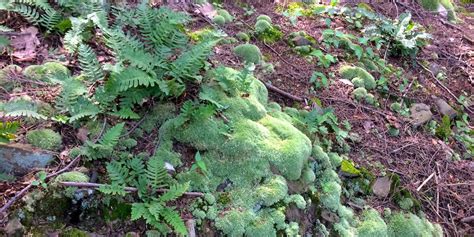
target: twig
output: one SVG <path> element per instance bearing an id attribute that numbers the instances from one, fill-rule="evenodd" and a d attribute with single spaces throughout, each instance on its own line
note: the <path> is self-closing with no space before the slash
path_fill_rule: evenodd
<path id="1" fill-rule="evenodd" d="M 95 183 L 85 182 L 60 182 L 61 185 L 69 187 L 77 187 L 94 188 L 98 188 L 104 185 L 104 184 Z M 182 195 L 196 197 L 203 197 L 204 195 L 204 193 L 198 192 L 186 192 Z M 125 187 L 124 190 L 128 192 L 137 192 L 138 190 L 137 188 L 131 187 Z M 167 189 L 157 189 L 156 191 L 159 193 L 164 193 L 168 191 Z"/>
<path id="2" fill-rule="evenodd" d="M 424 185 L 430 180 L 434 177 L 435 173 L 434 171 L 429 177 L 425 179 L 423 183 L 415 190 L 418 192 L 419 192 Z"/>
<path id="3" fill-rule="evenodd" d="M 300 101 L 300 102 L 304 101 L 304 99 L 300 97 L 294 95 L 284 91 L 266 82 L 263 82 L 266 87 L 270 90 L 278 93 L 284 96 L 294 100 L 296 101 Z"/>
<path id="4" fill-rule="evenodd" d="M 191 237 L 196 237 L 195 225 L 195 221 L 194 219 L 190 219 L 186 221 L 186 225 L 188 232 L 188 236 Z"/>
<path id="5" fill-rule="evenodd" d="M 468 217 L 463 218 L 462 217 L 461 222 L 465 223 L 474 221 L 474 216 L 470 216 Z"/>
<path id="6" fill-rule="evenodd" d="M 447 205 L 449 212 L 450 218 L 456 234 L 458 233 L 457 227 L 456 226 L 454 222 L 454 220 L 451 213 L 451 209 L 449 203 Z"/>
<path id="7" fill-rule="evenodd" d="M 397 148 L 391 151 L 390 153 L 395 153 L 410 146 L 417 144 L 415 143 L 412 143 L 405 145 L 399 148 Z"/>
<path id="8" fill-rule="evenodd" d="M 457 96 L 452 93 L 442 82 L 438 80 L 432 71 L 427 68 L 419 62 L 416 63 L 423 68 L 425 70 L 430 73 L 432 79 L 434 79 L 437 84 L 441 87 L 447 92 L 448 92 L 459 104 Z M 470 112 L 470 113 L 474 113 L 469 107 L 465 106 L 464 108 Z"/>
<path id="9" fill-rule="evenodd" d="M 372 112 L 376 113 L 380 115 L 385 119 L 386 119 L 385 114 L 381 112 L 366 106 L 358 104 L 359 105 L 357 105 L 352 102 L 336 98 L 326 97 L 320 97 L 321 99 L 326 100 L 331 100 L 333 101 L 345 103 L 351 105 L 355 107 L 359 107 Z"/>

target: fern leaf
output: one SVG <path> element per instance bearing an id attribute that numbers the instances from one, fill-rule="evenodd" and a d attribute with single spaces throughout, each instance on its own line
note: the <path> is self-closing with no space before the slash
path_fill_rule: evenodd
<path id="1" fill-rule="evenodd" d="M 3 25 L 0 25 L 0 32 L 9 32 L 14 31 L 12 29 Z"/>
<path id="2" fill-rule="evenodd" d="M 159 197 L 159 201 L 164 202 L 172 201 L 183 195 L 188 189 L 189 187 L 189 182 L 182 184 L 175 184 L 171 186 L 170 187 L 168 191 L 161 196 Z"/>
<path id="3" fill-rule="evenodd" d="M 133 111 L 130 107 L 125 107 L 127 108 L 122 108 L 118 111 L 114 113 L 111 113 L 116 116 L 117 116 L 122 119 L 138 119 L 141 117 L 138 114 Z"/>
<path id="4" fill-rule="evenodd" d="M 17 5 L 13 10 L 21 15 L 29 22 L 35 25 L 40 25 L 41 21 L 40 13 L 34 8 L 30 6 L 24 5 Z"/>
<path id="5" fill-rule="evenodd" d="M 205 41 L 201 43 L 192 47 L 190 50 L 186 51 L 182 54 L 173 62 L 171 66 L 172 70 L 170 75 L 178 80 L 185 79 L 195 78 L 199 72 L 204 66 L 204 62 L 206 61 L 212 50 L 217 41 Z"/>
<path id="6" fill-rule="evenodd" d="M 172 226 L 175 232 L 182 235 L 186 235 L 187 233 L 187 229 L 184 222 L 180 216 L 179 213 L 172 209 L 168 207 L 166 207 L 162 210 L 161 211 L 161 216 L 162 214 L 164 220 L 171 226 Z"/>
<path id="7" fill-rule="evenodd" d="M 100 185 L 100 186 L 97 190 L 105 194 L 110 195 L 115 195 L 124 196 L 128 193 L 125 190 L 125 186 L 117 185 L 118 184 L 113 184 L 111 185 Z"/>
<path id="8" fill-rule="evenodd" d="M 148 74 L 145 72 L 139 69 L 131 67 L 129 67 L 120 73 L 116 75 L 114 79 L 119 83 L 120 87 L 120 91 L 125 91 L 129 89 L 130 88 L 134 88 L 140 86 L 144 86 L 146 87 L 155 85 L 158 82 Z"/>
<path id="9" fill-rule="evenodd" d="M 68 121 L 73 122 L 85 117 L 93 117 L 97 116 L 100 112 L 100 109 L 94 104 L 90 101 L 83 97 L 79 97 L 77 101 L 77 103 L 70 107 L 68 111 L 71 115 L 70 119 Z"/>
<path id="10" fill-rule="evenodd" d="M 128 177 L 129 173 L 128 169 L 123 164 L 123 163 L 115 161 L 113 161 L 108 164 L 107 164 L 106 168 L 108 173 L 108 175 L 112 183 L 113 184 L 122 185 L 126 184 L 126 181 Z"/>
<path id="11" fill-rule="evenodd" d="M 134 203 L 132 204 L 131 213 L 131 220 L 134 221 L 139 219 L 143 217 L 148 211 L 148 209 L 144 203 Z"/>
<path id="12" fill-rule="evenodd" d="M 90 46 L 82 44 L 81 44 L 78 49 L 78 58 L 80 65 L 81 68 L 84 74 L 88 80 L 93 82 L 101 80 L 104 78 L 104 75 L 99 63 L 99 62 L 95 53 Z"/>
<path id="13" fill-rule="evenodd" d="M 2 105 L 0 111 L 3 111 L 5 117 L 28 117 L 38 119 L 47 119 L 47 117 L 38 113 L 37 110 L 37 105 L 33 102 L 20 99 L 8 102 Z"/>
<path id="14" fill-rule="evenodd" d="M 167 184 L 169 177 L 163 161 L 160 159 L 156 157 L 152 157 L 147 163 L 147 165 L 146 176 L 151 187 L 155 189 L 165 187 Z"/>
<path id="15" fill-rule="evenodd" d="M 121 134 L 124 127 L 124 123 L 120 123 L 111 128 L 104 134 L 99 142 L 101 144 L 108 147 L 115 147 L 117 144 Z"/>

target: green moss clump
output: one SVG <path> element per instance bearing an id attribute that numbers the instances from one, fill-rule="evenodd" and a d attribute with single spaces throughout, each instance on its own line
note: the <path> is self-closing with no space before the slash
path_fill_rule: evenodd
<path id="1" fill-rule="evenodd" d="M 305 168 L 302 173 L 301 180 L 306 184 L 311 184 L 315 181 L 316 177 L 314 172 L 313 170 L 309 168 Z"/>
<path id="2" fill-rule="evenodd" d="M 398 205 L 399 205 L 401 209 L 406 210 L 407 210 L 411 209 L 414 205 L 414 203 L 412 199 L 408 197 L 404 197 L 406 198 L 403 198 L 398 201 Z"/>
<path id="3" fill-rule="evenodd" d="M 33 65 L 29 66 L 24 69 L 23 74 L 30 79 L 42 81 L 49 82 L 53 83 L 56 80 L 60 80 L 66 77 L 70 74 L 69 70 L 59 62 L 47 62 L 41 65 Z"/>
<path id="4" fill-rule="evenodd" d="M 286 181 L 282 176 L 275 176 L 270 179 L 264 184 L 258 187 L 256 191 L 257 193 L 258 198 L 262 201 L 263 205 L 268 206 L 270 206 L 281 200 L 287 195 L 288 189 Z"/>
<path id="5" fill-rule="evenodd" d="M 361 222 L 357 228 L 358 234 L 359 237 L 386 237 L 388 236 L 387 231 L 387 226 L 383 219 L 382 219 L 377 211 L 373 209 L 368 209 L 363 212 Z"/>
<path id="6" fill-rule="evenodd" d="M 260 20 L 266 21 L 271 24 L 272 22 L 272 20 L 269 16 L 265 15 L 261 14 L 263 15 L 259 15 L 256 20 L 258 21 L 262 21 Z"/>
<path id="7" fill-rule="evenodd" d="M 176 109 L 175 105 L 172 103 L 161 103 L 156 105 L 155 105 L 150 112 L 146 115 L 145 114 L 146 117 L 140 126 L 140 127 L 144 132 L 149 133 L 150 133 L 155 129 L 159 128 L 165 121 L 174 117 L 175 117 Z"/>
<path id="8" fill-rule="evenodd" d="M 395 102 L 391 104 L 390 107 L 391 110 L 398 113 L 399 112 L 401 111 L 402 107 L 401 103 Z"/>
<path id="9" fill-rule="evenodd" d="M 234 53 L 240 58 L 244 61 L 248 63 L 252 63 L 256 64 L 260 63 L 262 59 L 262 55 L 260 50 L 256 45 L 250 44 L 243 44 L 234 48 Z"/>
<path id="10" fill-rule="evenodd" d="M 236 38 L 240 40 L 241 41 L 245 42 L 249 42 L 250 40 L 250 38 L 248 34 L 244 32 L 240 32 L 236 34 Z"/>
<path id="11" fill-rule="evenodd" d="M 215 219 L 215 226 L 220 230 L 227 236 L 242 236 L 245 232 L 247 226 L 255 219 L 255 215 L 250 211 L 229 210 L 222 218 Z"/>
<path id="12" fill-rule="evenodd" d="M 217 9 L 217 14 L 223 17 L 224 17 L 225 21 L 225 23 L 229 23 L 233 21 L 233 17 L 227 10 L 223 9 L 219 9 L 218 11 Z"/>
<path id="13" fill-rule="evenodd" d="M 300 233 L 300 231 L 298 223 L 294 222 L 291 222 L 285 230 L 286 237 L 287 236 L 293 237 L 297 237 L 301 236 Z"/>
<path id="14" fill-rule="evenodd" d="M 262 33 L 272 28 L 271 22 L 270 24 L 268 21 L 262 20 L 260 20 L 256 22 L 255 27 L 255 31 L 258 33 Z"/>
<path id="15" fill-rule="evenodd" d="M 216 15 L 213 19 L 213 22 L 219 25 L 225 25 L 226 21 L 224 17 L 220 15 Z"/>
<path id="16" fill-rule="evenodd" d="M 66 172 L 59 175 L 55 178 L 55 182 L 87 182 L 89 181 L 89 177 L 85 174 L 81 172 L 76 171 L 72 171 L 70 172 Z"/>
<path id="17" fill-rule="evenodd" d="M 416 215 L 412 213 L 406 213 L 401 212 L 391 215 L 388 221 L 388 236 L 392 237 L 401 236 L 413 237 L 422 236 L 430 236 L 439 237 L 443 236 L 443 231 L 439 225 L 430 223 L 427 219 L 423 217 L 421 218 Z"/>
<path id="18" fill-rule="evenodd" d="M 265 42 L 270 43 L 276 42 L 282 38 L 283 34 L 277 26 L 274 26 L 269 22 L 265 20 L 257 20 L 256 24 L 255 25 L 255 30 L 257 37 Z"/>
<path id="19" fill-rule="evenodd" d="M 367 90 L 365 88 L 361 87 L 359 87 L 352 91 L 352 95 L 355 99 L 359 101 L 364 99 L 367 95 Z"/>
<path id="20" fill-rule="evenodd" d="M 356 87 L 362 87 L 368 90 L 374 89 L 376 86 L 376 82 L 373 76 L 364 69 L 360 67 L 356 67 L 345 65 L 340 67 L 339 71 L 342 77 L 349 80 L 353 80 L 352 81 Z"/>
<path id="21" fill-rule="evenodd" d="M 60 236 L 65 237 L 89 237 L 90 235 L 86 232 L 76 228 L 68 228 L 68 229 L 61 233 Z"/>
<path id="22" fill-rule="evenodd" d="M 62 138 L 60 134 L 50 129 L 41 129 L 37 130 L 34 130 L 27 132 L 26 137 L 27 142 L 32 145 L 36 147 L 48 150 L 57 151 L 61 148 L 62 142 Z"/>
<path id="23" fill-rule="evenodd" d="M 432 11 L 437 11 L 441 4 L 447 11 L 448 15 L 447 17 L 449 21 L 454 22 L 458 19 L 455 12 L 455 8 L 451 0 L 420 0 L 420 2 L 422 6 L 425 10 Z"/>
<path id="24" fill-rule="evenodd" d="M 302 209 L 302 210 L 306 208 L 306 204 L 307 204 L 305 200 L 302 195 L 297 194 L 293 194 L 285 198 L 285 203 L 288 204 L 293 203 L 295 204 L 297 208 Z"/>
<path id="25" fill-rule="evenodd" d="M 192 32 L 187 33 L 188 35 L 193 41 L 198 42 L 202 41 L 205 39 L 213 37 L 215 33 L 214 32 L 212 29 L 206 27 Z"/>

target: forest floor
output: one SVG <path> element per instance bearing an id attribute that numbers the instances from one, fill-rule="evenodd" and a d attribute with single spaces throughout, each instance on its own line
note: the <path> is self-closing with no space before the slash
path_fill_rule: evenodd
<path id="1" fill-rule="evenodd" d="M 394 3 L 384 3 L 373 7 L 376 12 L 395 18 L 405 11 L 411 11 L 414 21 L 423 25 L 432 36 L 431 44 L 421 49 L 415 59 L 404 59 L 386 56 L 388 62 L 404 69 L 406 82 L 393 77 L 388 83 L 389 96 L 378 98 L 380 105 L 376 107 L 356 102 L 351 96 L 352 86 L 333 78 L 327 88 L 316 88 L 310 80 L 314 71 L 319 71 L 327 75 L 337 72 L 339 67 L 344 61 L 333 64 L 326 68 L 319 66 L 295 53 L 284 39 L 270 45 L 254 38 L 249 41 L 259 47 L 267 62 L 275 65 L 275 72 L 267 75 L 261 75 L 259 79 L 287 92 L 290 96 L 270 90 L 270 99 L 282 105 L 308 109 L 318 106 L 325 108 L 332 108 L 339 121 L 349 121 L 352 133 L 358 134 L 359 140 L 350 142 L 351 149 L 348 157 L 360 167 L 364 167 L 376 176 L 384 176 L 388 173 L 398 174 L 401 186 L 410 192 L 413 197 L 420 202 L 421 208 L 433 222 L 441 224 L 447 233 L 453 236 L 470 235 L 474 234 L 474 222 L 462 222 L 463 218 L 474 216 L 474 163 L 471 157 L 454 160 L 454 153 L 463 154 L 468 148 L 452 137 L 441 139 L 424 128 L 413 128 L 411 120 L 390 110 L 390 105 L 395 98 L 402 99 L 410 104 L 421 103 L 429 105 L 433 114 L 433 119 L 441 123 L 443 117 L 436 104 L 433 95 L 441 98 L 457 109 L 459 115 L 464 114 L 470 121 L 469 128 L 473 129 L 472 120 L 474 106 L 460 107 L 457 100 L 461 95 L 472 96 L 474 92 L 474 16 L 459 14 L 461 22 L 457 24 L 449 23 L 440 16 L 421 10 L 414 5 Z M 255 13 L 248 16 L 242 7 L 227 4 L 223 6 L 236 18 L 233 22 L 219 27 L 231 37 L 241 31 L 250 31 L 257 16 L 261 14 L 269 15 L 285 36 L 296 31 L 304 31 L 316 40 L 321 39 L 326 23 L 323 18 L 299 17 L 295 24 L 282 14 L 275 5 L 254 8 Z M 45 38 L 40 36 L 33 57 L 19 57 L 0 56 L 0 68 L 12 63 L 23 66 L 39 64 L 61 55 L 62 50 L 58 37 L 53 35 Z M 233 53 L 233 48 L 240 43 L 217 45 L 209 62 L 239 68 L 243 65 Z M 33 177 L 32 173 L 15 182 L 0 182 L 0 206 L 2 206 L 29 183 Z M 47 88 L 39 92 L 37 87 L 28 88 L 25 82 L 21 93 L 29 95 L 41 96 L 44 101 L 52 101 L 59 92 L 57 88 Z M 372 195 L 366 203 L 380 211 L 387 207 L 396 207 L 391 196 L 383 198 Z M 64 126 L 59 129 L 69 147 L 78 144 L 78 134 L 70 127 Z M 209 26 L 210 20 L 193 11 L 193 20 L 190 30 L 197 30 Z M 28 26 L 27 22 L 18 17 L 5 18 L 2 23 L 18 31 Z M 143 138 L 137 149 L 152 151 L 155 146 L 154 141 L 158 135 L 156 131 Z M 347 32 L 351 25 L 342 18 L 331 21 L 331 28 Z M 56 167 L 48 167 L 52 171 L 57 170 L 69 162 L 67 158 L 61 158 Z M 173 102 L 180 104 L 192 95 L 192 87 L 186 96 L 178 98 Z M 388 124 L 400 130 L 398 136 L 390 136 Z M 343 50 L 334 50 L 330 54 L 343 59 Z M 68 58 L 69 67 L 73 72 L 76 68 L 74 58 Z M 439 79 L 432 71 L 442 71 L 445 79 Z M 22 127 L 19 133 L 23 134 L 35 127 Z M 99 62 L 107 61 L 107 54 L 99 55 Z M 416 62 L 428 62 L 429 68 L 424 68 Z M 57 48 L 57 53 L 47 53 L 50 47 Z M 3 99 L 12 98 L 12 94 L 2 94 Z"/>

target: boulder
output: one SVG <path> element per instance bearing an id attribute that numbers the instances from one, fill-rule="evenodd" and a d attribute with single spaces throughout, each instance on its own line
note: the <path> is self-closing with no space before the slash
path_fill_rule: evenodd
<path id="1" fill-rule="evenodd" d="M 21 176 L 27 174 L 31 169 L 36 168 L 44 168 L 54 159 L 53 153 L 39 149 L 34 148 L 28 145 L 22 144 L 0 144 L 0 172 L 12 174 L 16 176 Z"/>
<path id="2" fill-rule="evenodd" d="M 456 117 L 457 113 L 456 110 L 455 110 L 444 100 L 435 96 L 433 98 L 437 106 L 439 111 L 443 116 L 447 116 L 452 119 L 452 118 Z"/>
<path id="3" fill-rule="evenodd" d="M 295 37 L 291 40 L 294 45 L 297 46 L 307 46 L 312 45 L 312 42 L 308 39 L 302 36 L 297 36 Z"/>
<path id="4" fill-rule="evenodd" d="M 375 195 L 381 198 L 383 198 L 387 197 L 390 192 L 391 183 L 391 179 L 388 177 L 384 176 L 384 177 L 377 178 L 375 182 L 372 187 L 372 190 Z"/>
<path id="5" fill-rule="evenodd" d="M 414 103 L 410 108 L 411 117 L 411 121 L 414 127 L 417 127 L 431 120 L 431 119 L 433 115 L 430 110 L 430 108 L 428 105 L 421 103 Z"/>

